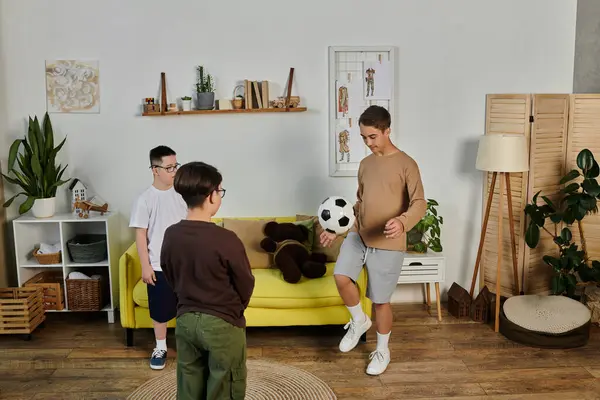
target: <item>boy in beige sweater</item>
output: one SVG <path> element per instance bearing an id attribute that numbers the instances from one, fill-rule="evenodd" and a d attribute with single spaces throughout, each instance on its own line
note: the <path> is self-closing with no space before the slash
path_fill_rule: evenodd
<path id="1" fill-rule="evenodd" d="M 364 111 L 359 120 L 361 136 L 372 153 L 361 161 L 358 173 L 357 201 L 354 207 L 356 222 L 342 244 L 334 272 L 337 288 L 351 315 L 351 321 L 344 327 L 348 330 L 338 346 L 342 352 L 348 352 L 356 346 L 362 334 L 368 331 L 372 323 L 361 308 L 358 289 L 355 283 L 363 267 L 366 266 L 368 277 L 367 295 L 375 305 L 377 336 L 377 348 L 370 355 L 371 360 L 366 371 L 368 375 L 378 375 L 384 372 L 390 361 L 390 353 L 388 345 L 393 316 L 390 301 L 397 284 L 406 250 L 406 234 L 426 214 L 426 202 L 418 165 L 413 159 L 394 145 L 390 138 L 391 117 L 388 111 L 380 106 L 371 106 Z M 319 239 L 323 246 L 329 246 L 337 235 L 324 230 Z"/>

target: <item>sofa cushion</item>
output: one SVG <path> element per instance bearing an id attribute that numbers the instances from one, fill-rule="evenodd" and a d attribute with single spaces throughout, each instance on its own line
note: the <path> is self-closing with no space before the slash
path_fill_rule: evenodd
<path id="1" fill-rule="evenodd" d="M 316 279 L 308 279 L 304 277 L 297 283 L 291 284 L 284 281 L 281 272 L 277 269 L 258 269 L 252 271 L 255 277 L 255 288 L 248 307 L 263 308 L 274 308 L 279 309 L 324 307 L 344 304 L 337 290 L 333 276 L 334 263 L 327 263 L 327 272 L 324 277 Z"/>
<path id="2" fill-rule="evenodd" d="M 275 218 L 267 219 L 248 220 L 228 218 L 223 218 L 223 227 L 234 232 L 240 239 L 244 246 L 252 269 L 261 268 L 269 268 L 272 264 L 272 256 L 264 251 L 260 246 L 260 242 L 265 236 L 263 230 L 266 223 L 275 220 Z"/>
<path id="3" fill-rule="evenodd" d="M 252 271 L 255 278 L 255 288 L 248 307 L 284 309 L 324 307 L 344 304 L 337 290 L 333 277 L 334 263 L 328 263 L 326 276 L 316 279 L 308 279 L 304 277 L 296 284 L 290 284 L 284 281 L 279 270 L 275 269 L 256 269 Z M 148 308 L 147 285 L 140 279 L 133 289 L 133 300 L 139 306 Z"/>

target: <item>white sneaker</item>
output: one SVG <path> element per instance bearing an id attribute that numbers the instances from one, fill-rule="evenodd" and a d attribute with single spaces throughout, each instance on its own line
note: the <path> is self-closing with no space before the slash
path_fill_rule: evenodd
<path id="1" fill-rule="evenodd" d="M 390 360 L 390 353 L 389 349 L 385 350 L 376 350 L 371 353 L 369 357 L 371 361 L 368 366 L 366 372 L 369 375 L 379 375 L 383 373 L 387 368 L 389 364 Z"/>
<path id="2" fill-rule="evenodd" d="M 372 321 L 365 315 L 365 321 L 361 323 L 358 323 L 351 319 L 343 328 L 349 330 L 342 339 L 339 345 L 340 352 L 348 352 L 355 348 L 359 341 L 361 336 L 370 329 L 372 325 Z"/>

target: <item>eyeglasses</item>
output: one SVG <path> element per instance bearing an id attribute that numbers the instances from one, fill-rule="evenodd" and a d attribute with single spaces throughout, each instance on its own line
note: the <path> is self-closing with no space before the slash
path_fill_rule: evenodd
<path id="1" fill-rule="evenodd" d="M 180 166 L 179 162 L 174 165 L 170 165 L 165 167 L 164 166 L 156 165 L 151 165 L 150 168 L 161 168 L 165 170 L 166 172 L 170 173 L 176 171 Z"/>
<path id="2" fill-rule="evenodd" d="M 220 198 L 224 198 L 225 197 L 226 189 L 222 189 L 224 188 L 220 189 L 216 189 L 215 191 L 222 197 Z"/>

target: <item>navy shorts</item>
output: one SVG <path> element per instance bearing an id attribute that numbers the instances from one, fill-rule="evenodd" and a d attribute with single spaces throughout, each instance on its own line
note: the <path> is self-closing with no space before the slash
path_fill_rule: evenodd
<path id="1" fill-rule="evenodd" d="M 162 271 L 154 271 L 156 279 L 154 286 L 150 284 L 147 285 L 147 290 L 150 316 L 153 321 L 160 323 L 165 323 L 176 317 L 177 309 L 177 298 L 166 279 Z"/>

